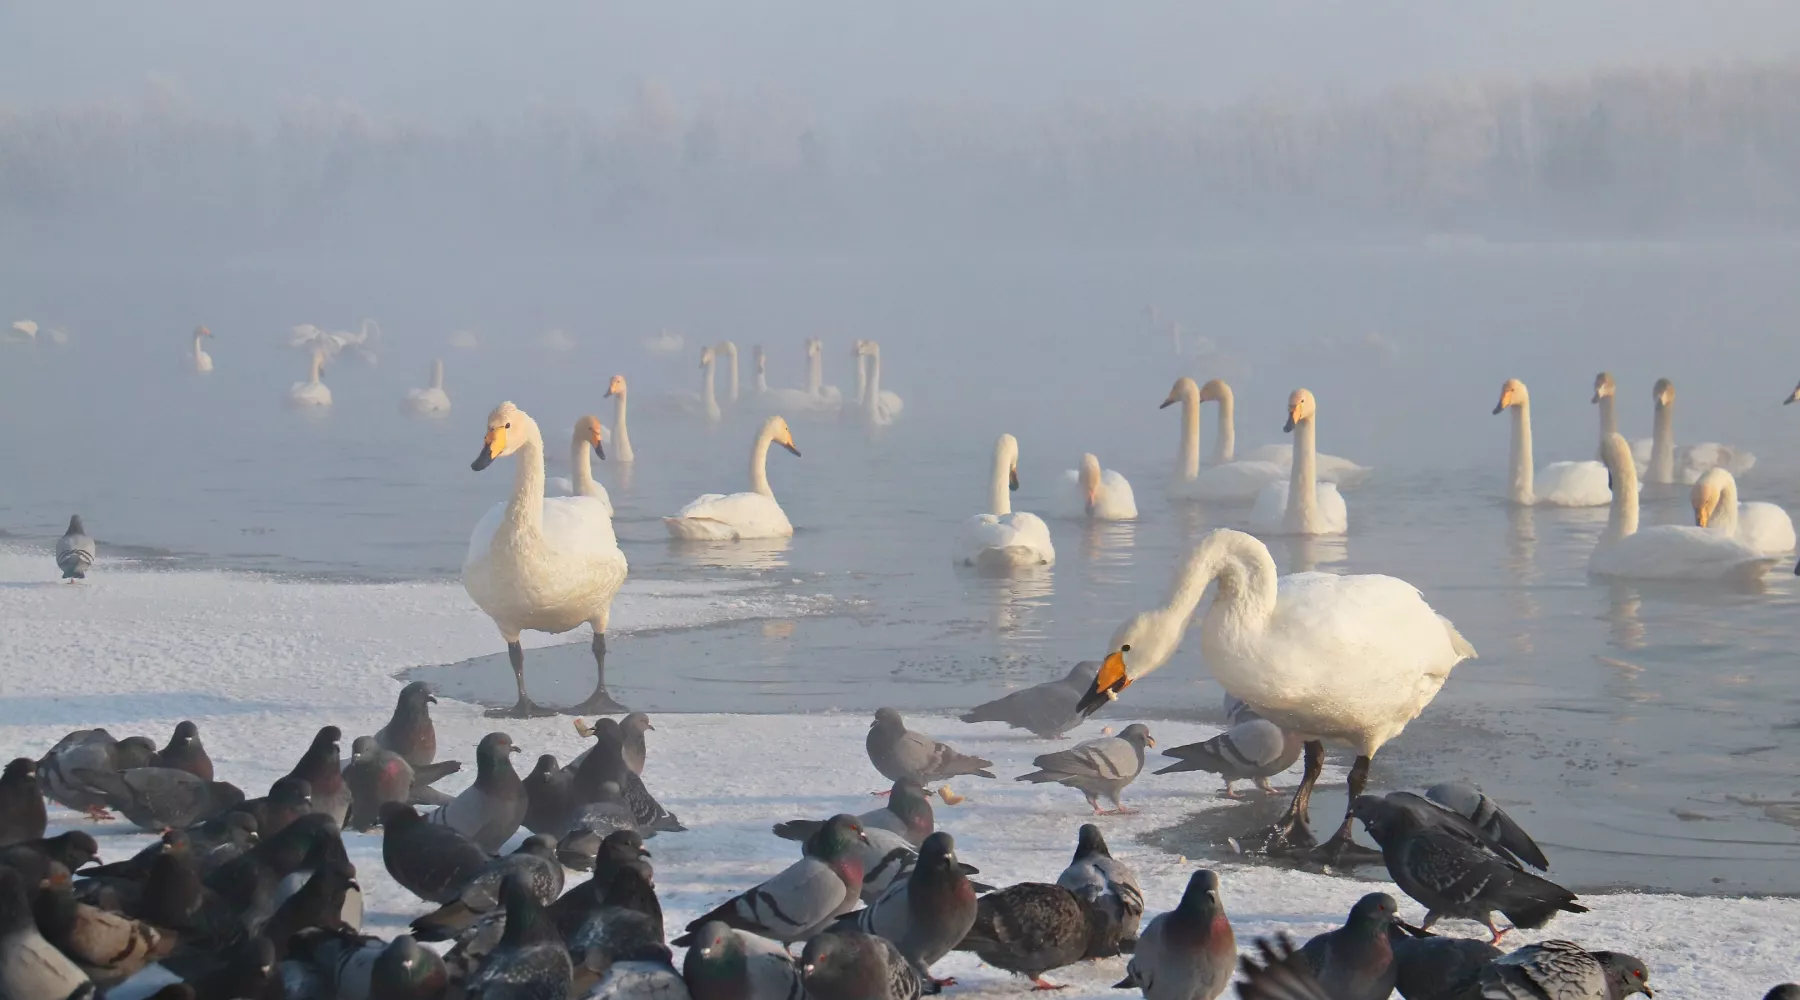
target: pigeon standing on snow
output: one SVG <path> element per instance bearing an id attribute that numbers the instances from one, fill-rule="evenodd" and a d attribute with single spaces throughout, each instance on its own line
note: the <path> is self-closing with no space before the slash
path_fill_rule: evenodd
<path id="1" fill-rule="evenodd" d="M 37 765 L 34 760 L 20 757 L 9 762 L 0 776 L 0 846 L 43 838 L 47 825 L 47 814 L 42 793 L 37 777 Z"/>
<path id="2" fill-rule="evenodd" d="M 390 875 L 405 889 L 427 902 L 442 904 L 452 900 L 464 884 L 487 866 L 490 855 L 453 827 L 431 824 L 407 803 L 391 802 L 382 807 L 381 817 L 383 832 L 382 852 L 384 864 Z"/>
<path id="3" fill-rule="evenodd" d="M 56 548 L 56 562 L 65 580 L 85 579 L 86 572 L 94 562 L 96 551 L 94 542 L 86 533 L 79 515 L 72 515 L 66 533 L 58 540 Z"/>
<path id="4" fill-rule="evenodd" d="M 273 782 L 266 796 L 246 801 L 234 807 L 232 811 L 245 813 L 254 819 L 258 836 L 265 839 L 276 835 L 301 816 L 312 814 L 311 784 L 305 780 L 288 775 Z"/>
<path id="5" fill-rule="evenodd" d="M 1100 661 L 1082 661 L 1074 666 L 1063 678 L 1038 684 L 977 706 L 959 718 L 966 723 L 998 721 L 1045 738 L 1061 738 L 1066 731 L 1083 721 L 1084 715 L 1075 708 L 1084 693 L 1091 687 L 1101 665 Z"/>
<path id="6" fill-rule="evenodd" d="M 630 769 L 625 760 L 625 739 L 621 727 L 615 720 L 602 718 L 592 728 L 595 745 L 589 749 L 575 775 L 574 787 L 578 800 L 584 803 L 602 801 L 607 798 L 601 787 L 609 783 L 617 786 L 640 831 L 682 832 L 686 830 L 677 817 L 659 804 L 651 794 L 640 777 Z"/>
<path id="7" fill-rule="evenodd" d="M 1426 798 L 1468 819 L 1479 829 L 1490 844 L 1511 853 L 1519 860 L 1541 871 L 1547 871 L 1550 863 L 1529 835 L 1496 803 L 1477 787 L 1461 782 L 1444 782 L 1432 786 L 1424 792 Z"/>
<path id="8" fill-rule="evenodd" d="M 924 785 L 965 774 L 994 778 L 991 761 L 959 753 L 949 746 L 907 729 L 900 712 L 885 707 L 877 710 L 864 744 L 870 761 L 881 774 L 893 781 L 905 779 Z"/>
<path id="9" fill-rule="evenodd" d="M 41 935 L 36 925 L 23 881 L 16 871 L 0 868 L 0 998 L 50 998 L 54 1000 L 88 1000 L 96 995 L 96 987 L 74 963 Z"/>
<path id="10" fill-rule="evenodd" d="M 1139 937 L 1125 977 L 1115 988 L 1139 987 L 1146 1000 L 1212 1000 L 1221 994 L 1230 982 L 1237 957 L 1235 936 L 1220 900 L 1218 875 L 1203 869 L 1192 874 L 1177 909 L 1155 916 Z"/>
<path id="11" fill-rule="evenodd" d="M 506 733 L 496 732 L 484 736 L 476 748 L 477 776 L 473 784 L 429 816 L 430 823 L 450 827 L 470 838 L 483 850 L 491 854 L 496 853 L 517 830 L 528 806 L 522 783 L 511 762 L 511 755 L 520 751 Z"/>
<path id="12" fill-rule="evenodd" d="M 1204 771 L 1219 774 L 1225 783 L 1224 794 L 1232 798 L 1240 797 L 1232 788 L 1232 781 L 1249 779 L 1266 794 L 1276 792 L 1267 779 L 1288 770 L 1303 753 L 1304 740 L 1299 734 L 1291 733 L 1258 715 L 1243 702 L 1227 694 L 1225 706 L 1229 728 L 1211 739 L 1165 750 L 1163 755 L 1179 761 L 1154 772 L 1160 774 L 1193 771 Z"/>
<path id="13" fill-rule="evenodd" d="M 82 782 L 74 776 L 77 768 L 116 774 L 119 770 L 152 765 L 156 755 L 155 746 L 148 738 L 137 736 L 116 741 L 104 728 L 74 731 L 61 739 L 38 763 L 38 777 L 45 793 L 50 799 L 67 808 L 87 813 L 90 820 L 98 821 L 113 818 L 104 810 L 106 798 L 101 791 Z"/>
<path id="14" fill-rule="evenodd" d="M 1586 912 L 1569 890 L 1528 872 L 1488 844 L 1477 827 L 1464 818 L 1409 793 L 1398 792 L 1383 798 L 1366 794 L 1356 799 L 1351 808 L 1380 846 L 1387 869 L 1401 889 L 1429 910 L 1421 926 L 1426 929 L 1443 916 L 1476 920 L 1488 927 L 1496 944 L 1505 933 L 1494 925 L 1491 911 L 1500 910 L 1518 927 L 1534 929 L 1544 926 L 1558 912 Z"/>
<path id="15" fill-rule="evenodd" d="M 866 812 L 857 817 L 866 832 L 871 829 L 882 829 L 901 835 L 916 849 L 935 830 L 935 819 L 929 795 L 921 784 L 907 779 L 897 779 L 883 807 Z M 825 820 L 792 820 L 775 825 L 773 831 L 776 836 L 789 840 L 803 841 L 823 827 Z"/>
<path id="16" fill-rule="evenodd" d="M 645 732 L 655 730 L 648 717 L 642 712 L 633 712 L 624 717 L 619 723 L 623 741 L 623 758 L 626 765 L 634 774 L 642 775 L 646 764 L 647 752 Z"/>
<path id="17" fill-rule="evenodd" d="M 353 798 L 344 782 L 340 767 L 340 750 L 341 732 L 337 726 L 327 725 L 319 730 L 309 747 L 287 776 L 307 781 L 310 787 L 313 812 L 329 816 L 341 827 L 344 823 Z"/>
<path id="18" fill-rule="evenodd" d="M 867 840 L 854 816 L 839 813 L 805 843 L 805 856 L 777 875 L 716 907 L 687 925 L 690 933 L 671 942 L 677 946 L 688 946 L 695 938 L 694 932 L 709 922 L 721 921 L 730 926 L 785 943 L 803 941 L 854 907 L 859 900 L 863 873 L 856 848 Z"/>
<path id="19" fill-rule="evenodd" d="M 495 911 L 502 906 L 501 885 L 514 878 L 523 879 L 541 905 L 549 905 L 562 894 L 566 872 L 555 856 L 555 839 L 539 833 L 528 838 L 512 854 L 494 859 L 459 888 L 456 893 L 435 911 L 414 919 L 411 924 L 415 938 L 425 942 L 451 940 L 483 914 Z"/>
<path id="20" fill-rule="evenodd" d="M 183 770 L 205 781 L 212 781 L 214 777 L 214 766 L 200 739 L 197 725 L 190 721 L 183 721 L 176 726 L 167 745 L 156 754 L 156 766 Z"/>
<path id="21" fill-rule="evenodd" d="M 1128 726 L 1117 735 L 1087 741 L 1067 750 L 1040 755 L 1032 762 L 1039 770 L 1020 776 L 1016 780 L 1038 783 L 1056 782 L 1078 789 L 1083 793 L 1095 814 L 1105 814 L 1098 801 L 1103 797 L 1110 800 L 1115 808 L 1110 813 L 1123 814 L 1129 811 L 1119 802 L 1122 792 L 1142 771 L 1146 746 L 1156 746 L 1146 726 L 1140 723 Z"/>
<path id="22" fill-rule="evenodd" d="M 568 832 L 566 824 L 576 805 L 574 789 L 574 772 L 560 766 L 555 755 L 543 754 L 538 759 L 533 771 L 523 779 L 522 785 L 527 801 L 527 808 L 521 824 L 532 832 L 548 834 L 559 837 Z"/>
<path id="23" fill-rule="evenodd" d="M 398 754 L 382 749 L 373 737 L 363 736 L 353 741 L 351 759 L 342 772 L 344 782 L 352 795 L 348 826 L 356 831 L 368 831 L 380 822 L 381 807 L 390 802 L 408 802 L 412 792 L 414 772 L 410 764 Z"/>
<path id="24" fill-rule="evenodd" d="M 1491 1000 L 1540 1000 L 1545 996 L 1561 1000 L 1621 1000 L 1638 992 L 1650 996 L 1647 970 L 1639 959 L 1627 954 L 1603 951 L 1590 952 L 1571 942 L 1554 939 L 1523 947 L 1491 962 L 1479 975 L 1480 995 Z"/>
<path id="25" fill-rule="evenodd" d="M 961 942 L 975 921 L 977 897 L 956 856 L 952 836 L 942 830 L 931 835 L 920 849 L 913 869 L 906 881 L 895 883 L 876 901 L 847 919 L 858 929 L 890 940 L 926 983 L 928 991 L 934 993 L 955 981 L 933 979 L 929 968 Z"/>
<path id="26" fill-rule="evenodd" d="M 1396 967 L 1390 940 L 1390 929 L 1397 911 L 1397 902 L 1387 893 L 1371 893 L 1362 897 L 1353 907 L 1344 926 L 1315 936 L 1305 943 L 1300 954 L 1321 983 L 1328 983 L 1335 1000 L 1386 1000 L 1395 989 Z"/>
<path id="27" fill-rule="evenodd" d="M 560 1000 L 569 994 L 573 977 L 572 961 L 560 934 L 544 912 L 538 896 L 526 875 L 513 872 L 501 884 L 500 895 L 505 911 L 505 928 L 500 941 L 465 985 L 465 995 L 496 1000 Z"/>
<path id="28" fill-rule="evenodd" d="M 1502 955 L 1501 951 L 1484 941 L 1436 936 L 1416 937 L 1395 927 L 1389 934 L 1396 976 L 1395 985 L 1405 1000 L 1456 1000 L 1470 994 L 1484 966 Z"/>
<path id="29" fill-rule="evenodd" d="M 690 934 L 691 942 L 683 963 L 683 975 L 693 1000 L 803 1000 L 806 996 L 800 969 L 781 943 L 736 929 L 720 919 L 700 922 Z"/>
<path id="30" fill-rule="evenodd" d="M 1020 883 L 980 897 L 975 922 L 956 950 L 971 951 L 988 964 L 1030 978 L 1036 988 L 1043 990 L 1060 988 L 1042 979 L 1045 972 L 1081 961 L 1090 938 L 1086 910 L 1074 894 L 1060 886 L 1043 883 Z"/>
<path id="31" fill-rule="evenodd" d="M 1133 950 L 1145 904 L 1135 873 L 1126 863 L 1112 857 L 1099 828 L 1090 822 L 1080 828 L 1074 858 L 1057 880 L 1057 884 L 1071 891 L 1087 910 L 1090 923 L 1090 941 L 1084 958 L 1104 958 Z"/>
<path id="32" fill-rule="evenodd" d="M 801 960 L 801 974 L 808 1000 L 918 1000 L 924 990 L 921 977 L 890 940 L 858 931 L 839 929 L 817 935 L 806 944 Z"/>
<path id="33" fill-rule="evenodd" d="M 182 829 L 216 818 L 244 802 L 244 793 L 227 782 L 208 782 L 182 770 L 145 766 L 112 774 L 78 769 L 75 776 L 85 783 L 101 790 L 107 795 L 107 805 L 141 828 L 155 833 L 171 828 Z"/>
<path id="34" fill-rule="evenodd" d="M 415 681 L 406 685 L 399 694 L 394 712 L 387 724 L 375 733 L 375 740 L 382 748 L 399 755 L 415 768 L 433 764 L 436 756 L 436 740 L 435 729 L 429 713 L 429 705 L 437 702 L 429 686 L 424 682 Z"/>

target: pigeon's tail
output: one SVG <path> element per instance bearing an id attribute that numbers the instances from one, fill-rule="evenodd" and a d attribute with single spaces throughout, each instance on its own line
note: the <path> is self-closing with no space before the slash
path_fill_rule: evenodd
<path id="1" fill-rule="evenodd" d="M 683 825 L 674 814 L 664 811 L 650 824 L 650 828 L 655 831 L 666 832 L 685 832 L 688 828 Z"/>
<path id="2" fill-rule="evenodd" d="M 1228 733 L 1221 734 L 1205 741 L 1172 748 L 1164 750 L 1164 756 L 1178 758 L 1177 762 L 1157 770 L 1154 774 L 1162 774 L 1195 771 L 1222 773 L 1238 771 L 1253 763 L 1242 759 L 1235 751 L 1235 747 L 1228 738 Z"/>
<path id="3" fill-rule="evenodd" d="M 411 921 L 411 928 L 414 938 L 421 942 L 440 942 L 454 940 L 461 931 L 473 925 L 478 915 L 459 900 L 453 900 L 434 911 Z"/>
<path id="4" fill-rule="evenodd" d="M 815 820 L 793 820 L 776 824 L 772 828 L 773 834 L 779 838 L 794 841 L 805 841 L 820 830 L 824 826 L 823 822 Z"/>
<path id="5" fill-rule="evenodd" d="M 1027 781 L 1035 783 L 1058 782 L 1070 777 L 1067 774 L 1045 770 L 1038 770 L 1016 777 L 1015 781 Z"/>
<path id="6" fill-rule="evenodd" d="M 956 754 L 945 761 L 939 775 L 939 779 L 965 775 L 977 776 L 993 779 L 997 776 L 990 770 L 993 765 L 992 761 L 968 755 Z"/>
<path id="7" fill-rule="evenodd" d="M 58 565 L 62 572 L 64 579 L 85 579 L 85 572 L 91 565 L 93 561 L 93 556 L 85 551 L 75 550 L 64 554 L 58 558 Z"/>
<path id="8" fill-rule="evenodd" d="M 458 761 L 441 761 L 434 763 L 413 768 L 413 784 L 415 788 L 432 785 L 444 777 L 462 770 L 462 763 Z"/>
<path id="9" fill-rule="evenodd" d="M 976 723 L 992 721 L 1003 722 L 1014 724 L 1004 714 L 1004 697 L 980 705 L 959 716 L 960 721 L 967 723 Z"/>
<path id="10" fill-rule="evenodd" d="M 1519 870 L 1498 902 L 1498 907 L 1516 927 L 1527 929 L 1543 928 L 1558 912 L 1582 913 L 1588 912 L 1588 908 L 1575 902 L 1576 894 L 1558 884 Z"/>
<path id="11" fill-rule="evenodd" d="M 1250 956 L 1241 957 L 1240 964 L 1244 978 L 1237 988 L 1241 1000 L 1329 1000 L 1330 994 L 1325 991 L 1313 973 L 1310 964 L 1284 933 L 1275 942 L 1259 937 L 1256 944 L 1261 962 Z"/>

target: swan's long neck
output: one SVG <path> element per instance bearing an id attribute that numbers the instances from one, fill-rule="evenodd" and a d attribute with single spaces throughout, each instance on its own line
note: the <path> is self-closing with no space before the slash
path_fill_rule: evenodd
<path id="1" fill-rule="evenodd" d="M 1012 513 L 1009 485 L 1012 459 L 1004 447 L 997 447 L 994 454 L 991 478 L 991 488 L 990 511 L 996 515 L 1007 515 Z"/>
<path id="2" fill-rule="evenodd" d="M 756 391 L 760 394 L 765 394 L 770 391 L 767 383 L 765 370 L 763 365 L 759 362 L 755 375 L 755 385 Z"/>
<path id="3" fill-rule="evenodd" d="M 729 360 L 728 401 L 735 403 L 739 397 L 739 372 L 736 346 L 729 341 L 721 345 L 721 350 L 725 353 Z"/>
<path id="4" fill-rule="evenodd" d="M 703 367 L 703 403 L 708 414 L 713 415 L 719 412 L 715 394 L 715 370 L 716 360 L 709 359 Z"/>
<path id="5" fill-rule="evenodd" d="M 1278 596 L 1278 569 L 1267 547 L 1250 535 L 1222 528 L 1201 541 L 1178 573 L 1175 590 L 1171 598 L 1171 607 L 1184 606 L 1191 612 L 1210 583 L 1217 581 L 1213 602 L 1208 612 L 1209 645 L 1212 638 L 1239 648 L 1257 640 L 1266 629 L 1274 614 Z"/>
<path id="6" fill-rule="evenodd" d="M 822 392 L 822 352 L 809 354 L 806 388 L 808 394 L 816 396 Z"/>
<path id="7" fill-rule="evenodd" d="M 1180 478 L 1184 481 L 1191 481 L 1197 477 L 1199 469 L 1200 423 L 1200 405 L 1197 394 L 1189 394 L 1182 397 L 1182 428 L 1179 458 L 1180 462 Z"/>
<path id="8" fill-rule="evenodd" d="M 322 370 L 324 358 L 323 352 L 315 350 L 312 356 L 310 379 L 310 384 L 318 386 L 321 382 Z"/>
<path id="9" fill-rule="evenodd" d="M 865 396 L 865 405 L 868 413 L 872 416 L 878 412 L 880 385 L 881 356 L 878 347 L 872 350 L 868 357 L 868 379 Z"/>
<path id="10" fill-rule="evenodd" d="M 1216 433 L 1216 443 L 1213 461 L 1216 466 L 1231 463 L 1235 455 L 1235 446 L 1234 395 L 1228 386 L 1221 385 L 1219 389 L 1218 401 L 1218 429 Z"/>
<path id="11" fill-rule="evenodd" d="M 430 384 L 430 389 L 443 390 L 443 363 L 440 359 L 433 362 Z"/>
<path id="12" fill-rule="evenodd" d="M 766 428 L 755 438 L 750 456 L 750 479 L 752 491 L 774 499 L 773 494 L 767 478 L 766 469 L 767 456 L 773 439 L 773 432 Z"/>
<path id="13" fill-rule="evenodd" d="M 1735 535 L 1738 529 L 1739 509 L 1739 501 L 1735 478 L 1725 483 L 1721 488 L 1720 498 L 1714 514 L 1709 524 L 1722 533 L 1728 535 Z"/>
<path id="14" fill-rule="evenodd" d="M 514 491 L 506 509 L 503 530 L 496 536 L 516 546 L 541 539 L 545 478 L 542 437 L 534 423 L 519 428 L 525 441 L 515 453 Z M 515 425 L 523 423 L 515 419 Z"/>
<path id="15" fill-rule="evenodd" d="M 1674 437 L 1672 427 L 1672 403 L 1664 404 L 1659 401 L 1656 407 L 1652 449 L 1648 473 L 1648 481 L 1665 484 L 1674 482 Z"/>
<path id="16" fill-rule="evenodd" d="M 202 335 L 197 332 L 193 335 L 193 357 L 197 362 L 204 354 L 202 346 Z"/>
<path id="17" fill-rule="evenodd" d="M 627 392 L 622 389 L 616 392 L 614 439 L 617 461 L 630 462 L 634 460 L 626 423 L 627 413 Z"/>
<path id="18" fill-rule="evenodd" d="M 1599 432 L 1599 437 L 1602 447 L 1609 435 L 1618 433 L 1618 424 L 1615 405 L 1615 397 L 1609 394 L 1600 397 L 1598 402 L 1600 427 Z"/>
<path id="19" fill-rule="evenodd" d="M 1511 475 L 1510 498 L 1513 503 L 1527 505 L 1535 503 L 1533 447 L 1528 401 L 1521 401 L 1513 407 L 1514 412 L 1510 453 L 1510 469 Z"/>
<path id="20" fill-rule="evenodd" d="M 1638 529 L 1639 513 L 1638 476 L 1628 447 L 1622 450 L 1619 467 L 1612 469 L 1612 497 L 1606 529 L 1602 537 L 1603 541 L 1617 540 L 1635 533 Z"/>
<path id="21" fill-rule="evenodd" d="M 1310 533 L 1317 519 L 1316 446 L 1316 416 L 1309 416 L 1294 426 L 1294 440 L 1288 504 L 1284 517 L 1284 529 L 1290 532 Z"/>
<path id="22" fill-rule="evenodd" d="M 858 377 L 856 403 L 861 404 L 867 399 L 868 369 L 868 354 L 859 354 L 857 360 Z"/>
<path id="23" fill-rule="evenodd" d="M 570 461 L 572 472 L 573 494 L 579 496 L 594 496 L 597 492 L 597 485 L 592 474 L 592 453 L 590 444 L 583 434 L 577 432 L 572 439 Z"/>

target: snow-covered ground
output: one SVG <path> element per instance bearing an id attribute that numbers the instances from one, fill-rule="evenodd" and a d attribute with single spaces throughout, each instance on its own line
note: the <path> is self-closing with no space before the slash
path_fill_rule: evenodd
<path id="1" fill-rule="evenodd" d="M 257 796 L 294 764 L 320 726 L 338 724 L 348 741 L 385 723 L 400 685 L 392 675 L 411 665 L 446 662 L 496 651 L 496 633 L 455 583 L 327 584 L 208 572 L 146 572 L 103 560 L 85 585 L 60 585 L 47 550 L 0 546 L 0 760 L 39 755 L 70 729 L 104 725 L 116 736 L 144 733 L 161 743 L 182 718 L 196 721 L 221 777 Z M 772 821 L 872 808 L 869 792 L 884 786 L 862 752 L 867 720 L 859 715 L 769 716 L 661 715 L 651 736 L 646 782 L 691 831 L 659 836 L 651 843 L 659 891 L 672 928 L 791 862 L 798 846 L 769 834 Z M 1800 976 L 1800 901 L 1615 894 L 1583 896 L 1591 914 L 1559 917 L 1545 933 L 1510 935 L 1509 944 L 1558 936 L 1643 957 L 1660 997 L 1757 998 L 1772 984 Z M 994 884 L 1054 879 L 1068 860 L 1087 806 L 1073 790 L 1008 781 L 1053 744 L 1014 735 L 995 723 L 971 727 L 947 717 L 917 717 L 910 724 L 996 761 L 1001 780 L 954 782 L 966 803 L 937 809 L 939 827 L 955 833 L 960 855 Z M 1221 867 L 1225 901 L 1242 945 L 1277 929 L 1303 937 L 1336 925 L 1359 895 L 1387 885 L 1243 865 Z M 1152 914 L 1175 905 L 1193 864 L 1137 843 L 1137 837 L 1198 809 L 1221 807 L 1211 775 L 1143 778 L 1126 793 L 1138 814 L 1099 820 L 1114 850 L 1138 869 Z M 696 624 L 755 613 L 741 594 L 689 586 L 629 585 L 615 606 L 615 631 Z M 345 836 L 366 895 L 369 932 L 389 935 L 429 908 L 393 883 L 381 864 L 378 834 Z M 497 724 L 471 705 L 443 701 L 434 708 L 441 754 L 470 764 L 441 785 L 452 792 L 473 778 L 473 745 Z M 566 760 L 584 746 L 566 717 L 503 723 L 520 747 L 522 769 L 544 751 Z M 955 953 L 935 969 L 960 981 L 950 994 L 982 998 L 1021 993 L 1028 984 Z M 1069 997 L 1113 997 L 1124 961 L 1110 960 L 1052 972 Z M 108 861 L 124 857 L 151 840 L 123 822 L 94 829 Z M 1158 723 L 1151 730 L 1164 747 L 1206 737 L 1216 730 L 1199 724 Z M 609 665 L 620 678 L 650 666 L 615 659 Z M 53 806 L 52 827 L 83 822 Z M 1422 917 L 1419 906 L 1401 896 L 1403 917 Z M 1475 935 L 1475 924 L 1452 922 L 1448 932 Z M 568 640 L 528 634 L 527 645 Z M 1102 728 L 1096 721 L 1075 736 L 1089 738 Z"/>

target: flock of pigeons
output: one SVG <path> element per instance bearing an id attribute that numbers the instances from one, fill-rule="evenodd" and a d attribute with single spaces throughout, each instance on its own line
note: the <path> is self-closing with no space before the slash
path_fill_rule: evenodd
<path id="1" fill-rule="evenodd" d="M 984 886 L 935 820 L 930 797 L 960 801 L 941 781 L 964 775 L 993 778 L 992 764 L 909 729 L 897 711 L 880 709 L 865 740 L 870 763 L 894 784 L 877 810 L 776 823 L 774 835 L 800 843 L 801 857 L 780 873 L 722 902 L 668 939 L 645 839 L 686 829 L 645 787 L 647 716 L 576 725 L 594 743 L 566 766 L 547 754 L 522 778 L 511 761 L 520 748 L 498 731 L 479 742 L 474 783 L 453 797 L 432 786 L 462 765 L 438 759 L 430 688 L 417 682 L 403 689 L 389 723 L 340 759 L 340 729 L 323 727 L 294 768 L 257 799 L 218 779 L 194 723 L 181 722 L 165 747 L 95 729 L 68 734 L 40 760 L 14 759 L 0 777 L 0 999 L 81 1000 L 100 996 L 154 964 L 180 979 L 149 995 L 159 1000 L 435 1000 L 446 997 L 497 1000 L 913 1000 L 952 984 L 930 968 L 956 950 L 1051 989 L 1046 973 L 1089 959 L 1130 955 L 1121 983 L 1151 1000 L 1213 1000 L 1242 972 L 1242 997 L 1380 1000 L 1397 988 L 1409 1000 L 1605 998 L 1651 993 L 1641 961 L 1553 940 L 1504 954 L 1487 942 L 1430 934 L 1434 920 L 1507 914 L 1517 926 L 1540 927 L 1557 912 L 1583 912 L 1571 893 L 1523 869 L 1547 864 L 1532 839 L 1485 795 L 1460 784 L 1361 799 L 1355 804 L 1399 888 L 1429 909 L 1421 928 L 1400 922 L 1394 897 L 1374 892 L 1357 903 L 1344 926 L 1295 948 L 1285 940 L 1258 942 L 1256 956 L 1240 960 L 1216 872 L 1196 870 L 1176 908 L 1143 922 L 1147 901 L 1129 864 L 1112 856 L 1098 827 L 1082 825 L 1071 864 L 1054 881 Z M 1120 733 L 1039 757 L 1023 780 L 1060 782 L 1112 803 L 1142 768 L 1148 728 L 1131 724 Z M 340 831 L 380 828 L 386 871 L 429 908 L 391 941 L 362 934 L 363 898 Z M 46 838 L 46 799 L 99 820 L 114 812 L 162 838 L 133 857 L 100 865 L 96 840 L 79 829 Z M 1800 988 L 1788 984 L 1768 996 L 1796 1000 Z M 522 827 L 531 835 L 502 855 Z M 687 948 L 678 968 L 670 945 Z"/>

